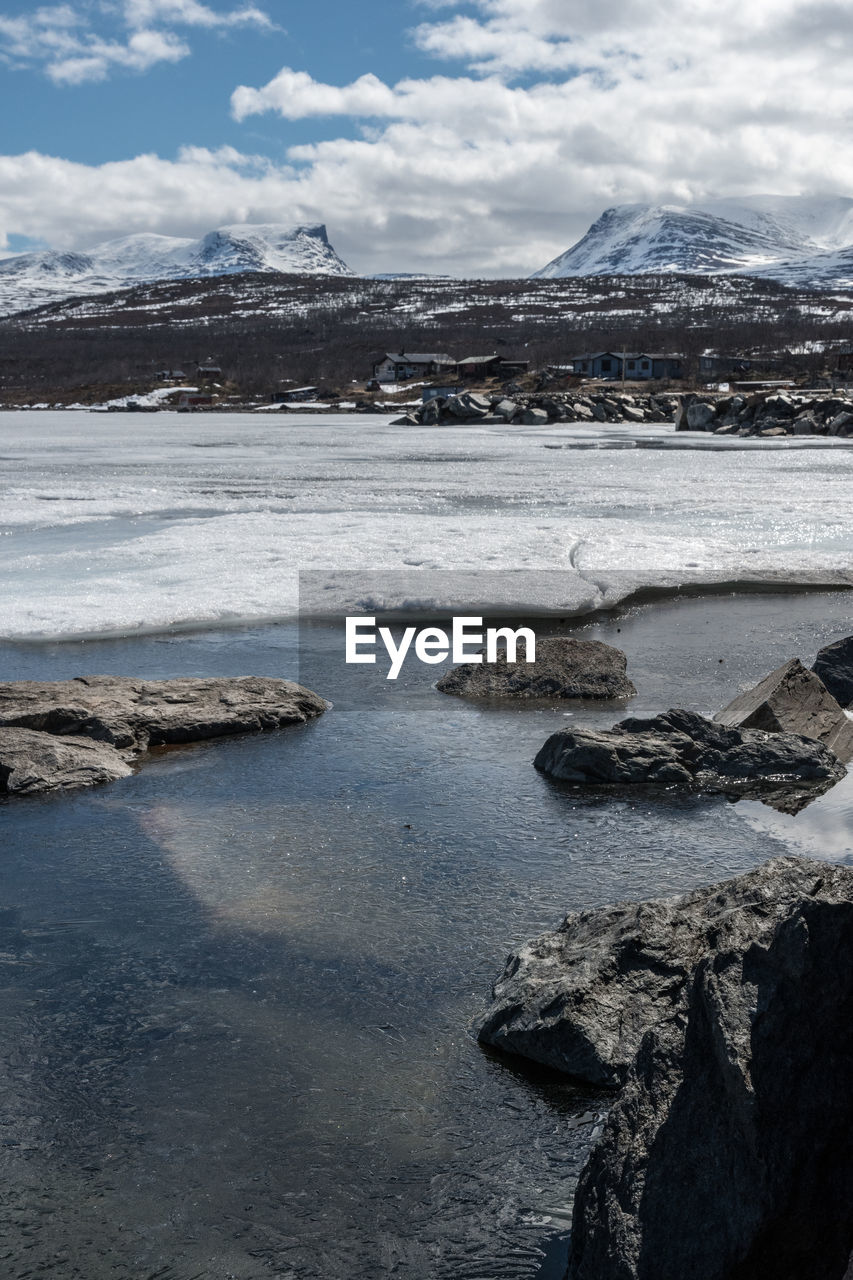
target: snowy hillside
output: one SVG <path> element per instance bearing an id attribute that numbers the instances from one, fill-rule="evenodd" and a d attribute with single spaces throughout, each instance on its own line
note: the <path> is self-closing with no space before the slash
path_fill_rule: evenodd
<path id="1" fill-rule="evenodd" d="M 824 286 L 837 282 L 832 270 L 837 269 L 848 283 L 853 255 L 853 199 L 845 197 L 790 197 L 758 196 L 739 200 L 714 200 L 699 206 L 622 205 L 606 210 L 578 243 L 536 273 L 533 278 L 555 278 L 580 275 L 639 274 L 669 272 L 758 274 L 787 283 L 810 287 L 811 282 Z"/>
<path id="2" fill-rule="evenodd" d="M 196 241 L 153 234 L 139 234 L 106 242 L 85 252 L 37 252 L 0 260 L 0 314 L 11 314 L 73 296 L 99 294 L 133 285 L 161 280 L 230 275 L 249 271 L 312 275 L 350 276 L 354 275 L 328 242 L 325 226 L 238 225 L 219 228 Z"/>

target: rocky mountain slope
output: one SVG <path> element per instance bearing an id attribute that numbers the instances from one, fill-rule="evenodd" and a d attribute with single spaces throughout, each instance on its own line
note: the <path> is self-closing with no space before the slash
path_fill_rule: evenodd
<path id="1" fill-rule="evenodd" d="M 0 314 L 12 314 L 75 296 L 91 296 L 154 281 L 226 276 L 246 272 L 350 277 L 354 274 L 330 245 L 325 226 L 248 225 L 223 226 L 196 240 L 152 234 L 138 234 L 106 242 L 84 252 L 37 251 L 0 260 Z"/>
<path id="2" fill-rule="evenodd" d="M 845 286 L 853 279 L 853 199 L 842 197 L 784 197 L 759 196 L 736 200 L 716 200 L 697 206 L 622 205 L 606 210 L 579 242 L 534 274 L 534 278 L 672 272 L 757 275 L 806 288 Z"/>

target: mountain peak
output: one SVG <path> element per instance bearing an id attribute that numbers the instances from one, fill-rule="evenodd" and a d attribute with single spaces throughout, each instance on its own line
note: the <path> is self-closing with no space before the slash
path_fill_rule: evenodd
<path id="1" fill-rule="evenodd" d="M 350 276 L 354 274 L 331 246 L 324 224 L 234 224 L 217 228 L 196 240 L 139 232 L 107 241 L 80 253 L 50 250 L 22 255 L 0 261 L 0 314 L 10 314 L 79 294 L 89 295 L 154 281 L 234 274 L 245 271 L 288 274 Z"/>
<path id="2" fill-rule="evenodd" d="M 814 258 L 821 258 L 820 284 L 827 283 L 828 257 L 853 242 L 853 199 L 836 195 L 820 197 L 753 196 L 740 199 L 715 199 L 699 205 L 621 205 L 606 209 L 576 244 L 537 272 L 533 278 L 555 278 L 573 276 L 682 272 L 705 274 L 758 274 L 802 284 L 810 277 L 806 264 Z"/>

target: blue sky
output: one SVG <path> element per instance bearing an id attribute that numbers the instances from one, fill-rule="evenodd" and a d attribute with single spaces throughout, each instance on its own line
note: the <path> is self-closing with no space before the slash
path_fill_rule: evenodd
<path id="1" fill-rule="evenodd" d="M 566 0 L 364 0 L 360 5 L 329 0 L 60 0 L 40 5 L 0 0 L 0 109 L 4 123 L 0 173 L 0 248 L 17 252 L 30 241 L 67 249 L 142 230 L 187 237 L 231 222 L 326 222 L 333 245 L 358 270 L 428 270 L 480 275 L 525 274 L 566 249 L 609 204 L 636 202 L 684 203 L 723 194 L 853 192 L 853 158 L 846 140 L 853 117 L 853 88 L 848 70 L 853 49 L 853 11 L 847 0 Z"/>
<path id="2" fill-rule="evenodd" d="M 192 52 L 177 63 L 159 62 L 144 73 L 112 74 L 105 79 L 72 86 L 52 81 L 35 60 L 15 59 L 0 71 L 0 100 L 6 149 L 17 152 L 32 149 L 95 165 L 150 150 L 172 157 L 186 143 L 214 148 L 227 144 L 281 158 L 289 144 L 356 132 L 356 123 L 348 130 L 340 120 L 309 123 L 267 119 L 248 126 L 237 125 L 230 113 L 230 93 L 236 84 L 266 83 L 286 64 L 309 71 L 315 79 L 342 83 L 366 72 L 391 68 L 394 77 L 432 73 L 433 62 L 418 50 L 407 34 L 423 14 L 400 0 L 371 0 L 363 6 L 339 0 L 319 0 L 296 4 L 275 0 L 261 7 L 281 29 L 266 30 L 251 26 L 220 30 L 195 29 L 188 42 Z M 0 2 L 0 14 L 11 18 L 32 15 L 35 5 Z M 120 36 L 122 23 L 99 14 L 98 30 Z M 226 5 L 213 5 L 214 10 L 227 11 Z"/>

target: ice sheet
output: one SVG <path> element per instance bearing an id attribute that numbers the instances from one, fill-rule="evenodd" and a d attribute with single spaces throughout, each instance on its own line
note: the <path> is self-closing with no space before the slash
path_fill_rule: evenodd
<path id="1" fill-rule="evenodd" d="M 614 603 L 637 581 L 674 585 L 683 576 L 736 580 L 770 577 L 780 583 L 812 573 L 830 580 L 850 570 L 852 448 L 707 449 L 708 440 L 675 436 L 670 427 L 401 429 L 365 416 L 136 415 L 44 412 L 0 415 L 1 635 L 12 638 L 97 634 L 292 616 L 298 605 L 298 570 L 464 570 L 472 573 L 470 605 L 490 606 L 489 570 L 559 570 L 564 577 L 557 600 L 521 599 L 518 604 L 577 611 Z M 422 601 L 439 606 L 426 576 Z M 383 598 L 385 608 L 413 601 Z"/>

